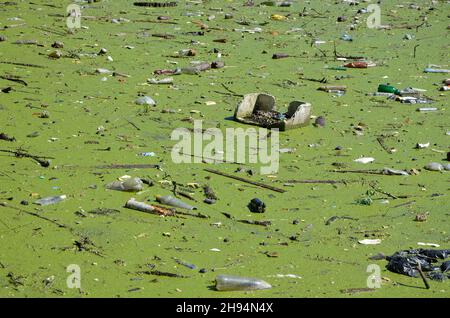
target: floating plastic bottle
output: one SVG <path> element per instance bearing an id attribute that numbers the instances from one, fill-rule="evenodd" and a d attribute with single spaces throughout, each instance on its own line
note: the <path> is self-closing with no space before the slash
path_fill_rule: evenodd
<path id="1" fill-rule="evenodd" d="M 425 68 L 424 71 L 426 73 L 450 73 L 450 70 L 442 69 Z"/>
<path id="2" fill-rule="evenodd" d="M 205 71 L 211 69 L 211 63 L 206 62 L 202 62 L 197 64 L 193 67 L 195 68 L 199 71 Z"/>
<path id="3" fill-rule="evenodd" d="M 193 210 L 197 208 L 185 203 L 180 200 L 169 195 L 163 196 L 158 196 L 160 195 L 156 196 L 156 200 L 161 203 L 167 205 L 175 207 L 180 208 L 191 210 Z"/>
<path id="4" fill-rule="evenodd" d="M 401 103 L 414 104 L 428 104 L 433 103 L 433 100 L 428 99 L 423 97 L 421 98 L 414 97 L 410 96 L 405 96 L 407 97 L 399 97 L 396 99 L 400 100 Z"/>
<path id="5" fill-rule="evenodd" d="M 379 96 L 388 97 L 394 95 L 391 93 L 379 92 L 376 92 L 372 93 L 367 93 L 366 96 Z"/>
<path id="6" fill-rule="evenodd" d="M 146 81 L 150 84 L 172 84 L 173 82 L 173 78 L 171 77 L 167 77 L 169 78 L 158 79 L 160 80 L 154 78 L 150 78 Z"/>
<path id="7" fill-rule="evenodd" d="M 432 162 L 424 166 L 425 169 L 431 171 L 440 171 L 444 170 L 444 166 L 441 164 L 436 162 Z"/>
<path id="8" fill-rule="evenodd" d="M 108 184 L 106 186 L 107 189 L 121 191 L 127 191 L 134 192 L 141 191 L 143 188 L 143 183 L 141 179 L 136 177 L 134 178 L 129 178 L 123 181 L 115 181 Z"/>
<path id="9" fill-rule="evenodd" d="M 44 206 L 48 205 L 55 204 L 62 201 L 66 199 L 66 195 L 59 195 L 61 196 L 56 196 L 46 197 L 35 201 L 34 203 L 40 205 Z"/>
<path id="10" fill-rule="evenodd" d="M 369 68 L 367 67 L 372 66 L 368 64 L 370 63 L 364 62 L 353 62 L 343 65 L 348 68 Z"/>
<path id="11" fill-rule="evenodd" d="M 248 33 L 252 34 L 254 33 L 258 33 L 262 32 L 262 28 L 258 27 L 256 27 L 252 29 L 244 29 L 246 28 L 238 29 L 233 29 L 233 31 L 238 32 Z"/>
<path id="12" fill-rule="evenodd" d="M 136 201 L 135 198 L 132 198 L 126 202 L 125 207 L 128 208 L 139 211 L 153 213 L 155 209 L 154 207 L 150 205 L 143 202 Z"/>
<path id="13" fill-rule="evenodd" d="M 400 90 L 392 86 L 383 84 L 380 84 L 378 87 L 378 92 L 389 93 L 395 94 L 398 95 L 400 94 Z"/>
<path id="14" fill-rule="evenodd" d="M 194 75 L 198 75 L 200 72 L 200 70 L 195 67 L 186 67 L 182 68 L 177 68 L 175 72 L 175 74 L 183 74 Z"/>
<path id="15" fill-rule="evenodd" d="M 343 90 L 330 90 L 326 92 L 331 93 L 337 94 L 334 96 L 338 96 L 339 97 L 345 95 L 345 91 Z"/>
<path id="16" fill-rule="evenodd" d="M 220 291 L 237 291 L 260 290 L 273 288 L 270 284 L 262 280 L 256 278 L 244 277 L 228 275 L 218 275 L 216 278 L 216 289 Z"/>
<path id="17" fill-rule="evenodd" d="M 423 112 L 431 112 L 439 110 L 437 109 L 439 108 L 431 107 L 424 107 L 422 108 L 417 108 L 416 111 Z"/>

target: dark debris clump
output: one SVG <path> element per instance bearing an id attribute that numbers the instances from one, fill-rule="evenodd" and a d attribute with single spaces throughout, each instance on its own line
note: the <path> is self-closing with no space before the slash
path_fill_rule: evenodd
<path id="1" fill-rule="evenodd" d="M 450 261 L 443 262 L 440 266 L 438 262 L 450 256 L 450 249 L 439 250 L 412 249 L 414 250 L 405 250 L 397 252 L 391 256 L 385 257 L 389 262 L 386 267 L 389 271 L 413 277 L 419 277 L 419 272 L 418 268 L 419 264 L 423 272 L 428 272 L 428 277 L 433 280 L 440 281 L 447 279 L 450 275 L 446 273 L 449 269 Z"/>

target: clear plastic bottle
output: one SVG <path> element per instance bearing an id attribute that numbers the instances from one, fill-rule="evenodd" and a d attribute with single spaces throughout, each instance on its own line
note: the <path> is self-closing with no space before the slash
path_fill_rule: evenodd
<path id="1" fill-rule="evenodd" d="M 218 275 L 216 278 L 216 289 L 220 291 L 239 291 L 256 290 L 269 289 L 273 287 L 270 284 L 262 280 L 256 278 L 244 277 L 228 275 Z"/>
<path id="2" fill-rule="evenodd" d="M 106 185 L 106 188 L 112 190 L 125 191 L 129 191 L 134 192 L 141 191 L 143 188 L 143 183 L 141 179 L 136 177 L 134 178 L 129 178 L 123 181 L 115 181 L 110 183 Z"/>
<path id="3" fill-rule="evenodd" d="M 161 203 L 167 205 L 171 206 L 185 209 L 192 210 L 196 209 L 196 207 L 190 206 L 191 205 L 185 203 L 180 200 L 169 195 L 163 196 L 158 195 L 157 197 L 156 195 L 156 200 Z"/>
<path id="4" fill-rule="evenodd" d="M 424 71 L 426 73 L 450 73 L 450 70 L 444 69 L 439 69 L 429 68 L 425 68 Z"/>
<path id="5" fill-rule="evenodd" d="M 197 75 L 200 73 L 199 69 L 195 67 L 185 67 L 183 68 L 177 70 L 179 70 L 178 74 L 182 74 Z"/>
<path id="6" fill-rule="evenodd" d="M 140 211 L 145 212 L 153 213 L 155 209 L 154 207 L 150 205 L 143 202 L 136 201 L 135 198 L 132 198 L 126 202 L 125 207 L 131 209 Z"/>
<path id="7" fill-rule="evenodd" d="M 40 205 L 44 206 L 48 205 L 55 204 L 64 200 L 67 198 L 66 195 L 62 195 L 58 196 L 52 196 L 43 198 L 35 201 L 34 203 Z"/>

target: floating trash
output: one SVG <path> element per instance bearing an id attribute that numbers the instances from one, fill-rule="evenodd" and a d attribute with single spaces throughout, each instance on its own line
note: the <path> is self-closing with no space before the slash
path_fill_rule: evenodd
<path id="1" fill-rule="evenodd" d="M 248 33 L 252 34 L 253 33 L 258 33 L 262 32 L 262 28 L 256 27 L 257 28 L 249 29 L 234 29 L 233 31 L 237 32 Z"/>
<path id="2" fill-rule="evenodd" d="M 263 93 L 253 93 L 245 95 L 242 101 L 238 105 L 234 115 L 234 119 L 239 122 L 261 126 L 267 128 L 278 128 L 282 131 L 305 126 L 309 123 L 311 112 L 311 104 L 306 102 L 296 101 L 290 102 L 287 113 L 281 113 L 275 110 L 275 98 L 271 95 Z"/>
<path id="3" fill-rule="evenodd" d="M 420 112 L 433 112 L 438 110 L 438 108 L 432 107 L 427 107 L 423 108 L 417 108 L 416 110 Z"/>
<path id="4" fill-rule="evenodd" d="M 156 154 L 153 152 L 141 152 L 143 153 L 139 153 L 138 155 L 144 157 L 154 157 Z"/>
<path id="5" fill-rule="evenodd" d="M 135 198 L 132 198 L 126 202 L 125 207 L 131 209 L 139 211 L 145 212 L 162 216 L 174 216 L 175 214 L 174 212 L 166 209 L 163 209 L 160 207 L 153 206 L 143 202 L 136 201 Z"/>
<path id="6" fill-rule="evenodd" d="M 397 94 L 395 95 L 400 95 L 401 91 L 394 87 L 389 85 L 381 84 L 378 87 L 378 92 L 386 93 Z"/>
<path id="7" fill-rule="evenodd" d="M 265 211 L 266 206 L 264 202 L 257 198 L 253 198 L 248 205 L 248 207 L 251 212 L 258 213 L 264 213 Z"/>
<path id="8" fill-rule="evenodd" d="M 403 175 L 408 176 L 409 174 L 408 172 L 403 170 L 399 170 L 388 168 L 384 168 L 382 171 L 383 174 L 388 175 Z"/>
<path id="9" fill-rule="evenodd" d="M 158 196 L 160 195 L 156 196 L 156 200 L 161 203 L 167 205 L 175 207 L 180 208 L 191 210 L 193 210 L 197 208 L 185 203 L 180 200 L 169 195 L 163 196 Z"/>
<path id="10" fill-rule="evenodd" d="M 430 142 L 426 143 L 422 143 L 424 144 L 418 143 L 416 144 L 416 148 L 419 149 L 424 149 L 429 147 L 430 146 Z"/>
<path id="11" fill-rule="evenodd" d="M 317 127 L 324 127 L 326 123 L 326 121 L 324 117 L 322 116 L 320 116 L 316 118 L 314 124 Z"/>
<path id="12" fill-rule="evenodd" d="M 66 199 L 68 197 L 65 195 L 61 195 L 59 196 L 52 196 L 43 198 L 35 201 L 34 203 L 40 205 L 44 206 L 49 205 L 55 204 L 60 202 Z"/>
<path id="13" fill-rule="evenodd" d="M 419 267 L 420 265 L 420 271 L 429 272 L 428 277 L 433 280 L 442 281 L 443 275 L 448 269 L 448 262 L 443 262 L 441 266 L 436 264 L 439 259 L 444 259 L 450 256 L 450 250 L 435 250 L 416 249 L 412 250 L 405 250 L 397 252 L 391 256 L 387 256 L 386 259 L 389 262 L 386 267 L 389 271 L 413 277 L 419 277 L 420 272 Z"/>
<path id="14" fill-rule="evenodd" d="M 439 247 L 440 247 L 440 245 L 435 243 L 430 243 L 418 242 L 417 245 L 424 246 Z"/>
<path id="15" fill-rule="evenodd" d="M 270 284 L 262 280 L 255 278 L 244 277 L 228 275 L 218 275 L 216 278 L 216 289 L 219 291 L 239 291 L 260 290 L 273 288 Z"/>
<path id="16" fill-rule="evenodd" d="M 343 34 L 340 38 L 341 40 L 346 41 L 353 41 L 353 37 L 351 35 L 347 34 Z"/>
<path id="17" fill-rule="evenodd" d="M 151 78 L 147 79 L 147 82 L 150 84 L 171 84 L 173 83 L 173 79 L 172 77 L 168 77 L 168 78 L 159 79 Z"/>
<path id="18" fill-rule="evenodd" d="M 125 180 L 121 181 L 115 181 L 110 183 L 106 185 L 106 188 L 111 190 L 124 191 L 134 192 L 141 191 L 143 188 L 143 183 L 141 179 L 136 177 L 134 178 L 126 178 Z"/>
<path id="19" fill-rule="evenodd" d="M 351 62 L 346 64 L 345 63 L 344 67 L 349 68 L 365 68 L 377 66 L 376 65 L 375 63 L 363 62 Z"/>
<path id="20" fill-rule="evenodd" d="M 379 239 L 366 239 L 358 241 L 358 243 L 365 245 L 376 245 L 381 244 L 381 240 Z"/>
<path id="21" fill-rule="evenodd" d="M 440 171 L 444 170 L 444 166 L 441 164 L 436 162 L 432 162 L 428 164 L 424 167 L 426 170 L 433 171 Z"/>
<path id="22" fill-rule="evenodd" d="M 136 99 L 135 103 L 138 105 L 148 105 L 152 106 L 156 105 L 156 103 L 151 97 L 147 96 L 143 96 Z"/>
<path id="23" fill-rule="evenodd" d="M 371 157 L 364 157 L 360 158 L 353 160 L 354 162 L 366 164 L 375 161 L 375 159 Z"/>
<path id="24" fill-rule="evenodd" d="M 450 73 L 450 70 L 442 69 L 425 68 L 424 71 L 426 73 Z"/>

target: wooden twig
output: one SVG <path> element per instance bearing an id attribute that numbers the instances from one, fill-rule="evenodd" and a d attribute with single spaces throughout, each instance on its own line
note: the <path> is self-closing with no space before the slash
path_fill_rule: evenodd
<path id="1" fill-rule="evenodd" d="M 25 86 L 28 86 L 28 84 L 24 81 L 20 79 L 14 77 L 8 76 L 0 76 L 1 79 L 12 81 L 19 83 Z"/>
<path id="2" fill-rule="evenodd" d="M 154 168 L 159 168 L 160 166 L 156 164 L 113 164 L 109 165 L 95 166 L 95 168 L 100 169 L 135 169 Z"/>
<path id="3" fill-rule="evenodd" d="M 1 64 L 7 64 L 19 66 L 30 67 L 41 68 L 45 68 L 45 66 L 38 65 L 34 64 L 24 63 L 14 62 L 4 61 L 0 61 Z"/>
<path id="4" fill-rule="evenodd" d="M 11 150 L 8 150 L 0 149 L 0 152 L 12 153 L 13 154 L 18 158 L 24 158 L 22 157 L 30 158 L 34 160 L 39 163 L 42 167 L 48 167 L 50 166 L 50 162 L 47 160 L 44 159 L 55 159 L 52 157 L 48 157 L 33 155 L 23 151 L 24 150 L 19 149 L 15 151 Z"/>
<path id="5" fill-rule="evenodd" d="M 130 121 L 131 120 L 126 119 L 127 122 L 132 126 L 139 131 L 141 130 L 137 125 Z"/>
<path id="6" fill-rule="evenodd" d="M 405 206 L 413 204 L 417 201 L 413 200 L 411 201 L 410 201 L 394 206 L 391 208 L 396 208 Z"/>
<path id="7" fill-rule="evenodd" d="M 207 215 L 205 215 L 200 213 L 196 213 L 184 212 L 176 210 L 175 213 L 175 215 L 185 215 L 189 216 L 194 217 L 205 219 L 211 218 Z"/>
<path id="8" fill-rule="evenodd" d="M 387 146 L 386 145 L 384 142 L 384 138 L 382 137 L 378 137 L 377 140 L 380 145 L 387 153 L 392 154 L 392 149 L 391 149 Z"/>
<path id="9" fill-rule="evenodd" d="M 329 170 L 329 172 L 346 173 L 359 173 L 366 174 L 383 175 L 387 175 L 383 173 L 383 170 L 374 170 L 369 169 L 365 170 L 364 169 L 346 170 L 340 170 L 334 169 L 336 170 Z"/>
<path id="10" fill-rule="evenodd" d="M 314 184 L 331 184 L 344 183 L 344 184 L 352 182 L 358 182 L 356 181 L 337 180 L 288 180 L 283 182 L 288 183 L 295 183 Z"/>
<path id="11" fill-rule="evenodd" d="M 229 92 L 235 96 L 243 97 L 245 95 L 239 94 L 233 91 L 229 88 L 223 83 L 221 83 L 221 86 L 227 90 Z"/>
<path id="12" fill-rule="evenodd" d="M 377 188 L 376 187 L 375 185 L 370 183 L 371 184 L 369 184 L 371 188 L 375 191 L 379 193 L 384 194 L 392 198 L 393 199 L 398 199 L 399 197 L 387 192 L 381 190 Z"/>
<path id="13" fill-rule="evenodd" d="M 312 82 L 327 83 L 327 81 L 325 77 L 321 78 L 323 79 L 318 79 L 310 78 L 300 77 L 301 80 L 312 81 Z"/>
<path id="14" fill-rule="evenodd" d="M 419 45 L 421 44 L 418 44 L 414 46 L 413 57 L 416 58 L 416 51 L 417 47 L 421 46 Z"/>
<path id="15" fill-rule="evenodd" d="M 147 23 L 164 24 L 169 24 L 176 25 L 179 23 L 172 21 L 162 21 L 156 20 L 158 21 L 146 20 L 134 20 L 133 22 Z"/>
<path id="16" fill-rule="evenodd" d="M 417 265 L 418 265 L 417 269 L 424 283 L 426 289 L 430 289 L 430 286 L 421 268 L 420 262 L 418 261 L 417 260 Z"/>
<path id="17" fill-rule="evenodd" d="M 67 35 L 67 33 L 60 31 L 51 30 L 50 28 L 40 27 L 32 27 L 34 28 L 41 31 L 52 33 L 58 35 L 63 36 Z"/>
<path id="18" fill-rule="evenodd" d="M 27 214 L 41 219 L 56 225 L 61 228 L 68 228 L 69 230 L 73 230 L 71 228 L 64 224 L 60 223 L 56 221 L 40 215 L 36 213 L 19 208 L 11 205 L 5 202 L 0 202 L 0 206 L 3 207 L 10 208 Z"/>
<path id="19" fill-rule="evenodd" d="M 268 185 L 258 182 L 250 180 L 240 177 L 232 175 L 216 170 L 205 168 L 204 170 L 208 172 L 230 178 L 243 182 L 247 183 L 263 188 L 271 190 L 277 192 L 282 193 L 286 192 L 286 190 L 278 188 Z"/>
<path id="20" fill-rule="evenodd" d="M 220 94 L 226 95 L 239 97 L 243 97 L 244 95 L 239 94 L 235 94 L 226 92 L 222 92 L 215 90 L 213 92 Z"/>
<path id="21" fill-rule="evenodd" d="M 237 220 L 237 222 L 239 222 L 247 224 L 255 225 L 266 226 L 264 227 L 271 225 L 271 222 L 269 221 L 265 221 L 249 220 Z"/>
<path id="22" fill-rule="evenodd" d="M 145 274 L 150 275 L 163 276 L 177 278 L 187 278 L 187 276 L 184 276 L 179 274 L 166 272 L 162 272 L 157 270 L 152 270 L 154 271 L 146 271 L 136 272 L 139 274 Z"/>
<path id="23" fill-rule="evenodd" d="M 335 59 L 341 58 L 357 60 L 361 60 L 365 58 L 366 57 L 356 56 L 344 56 L 338 53 L 336 48 L 336 44 L 337 43 L 333 42 L 334 46 L 334 55 Z"/>
<path id="24" fill-rule="evenodd" d="M 191 154 L 187 154 L 183 152 L 179 152 L 179 154 L 192 157 L 204 159 L 202 160 L 210 160 L 214 162 L 230 163 L 231 164 L 246 165 L 243 163 L 241 163 L 233 161 L 229 161 L 220 159 L 216 159 L 208 157 L 202 156 L 198 156 Z"/>
<path id="25" fill-rule="evenodd" d="M 195 202 L 199 202 L 196 199 L 189 194 L 184 192 L 178 191 L 176 191 L 176 195 L 178 196 L 179 195 Z"/>

